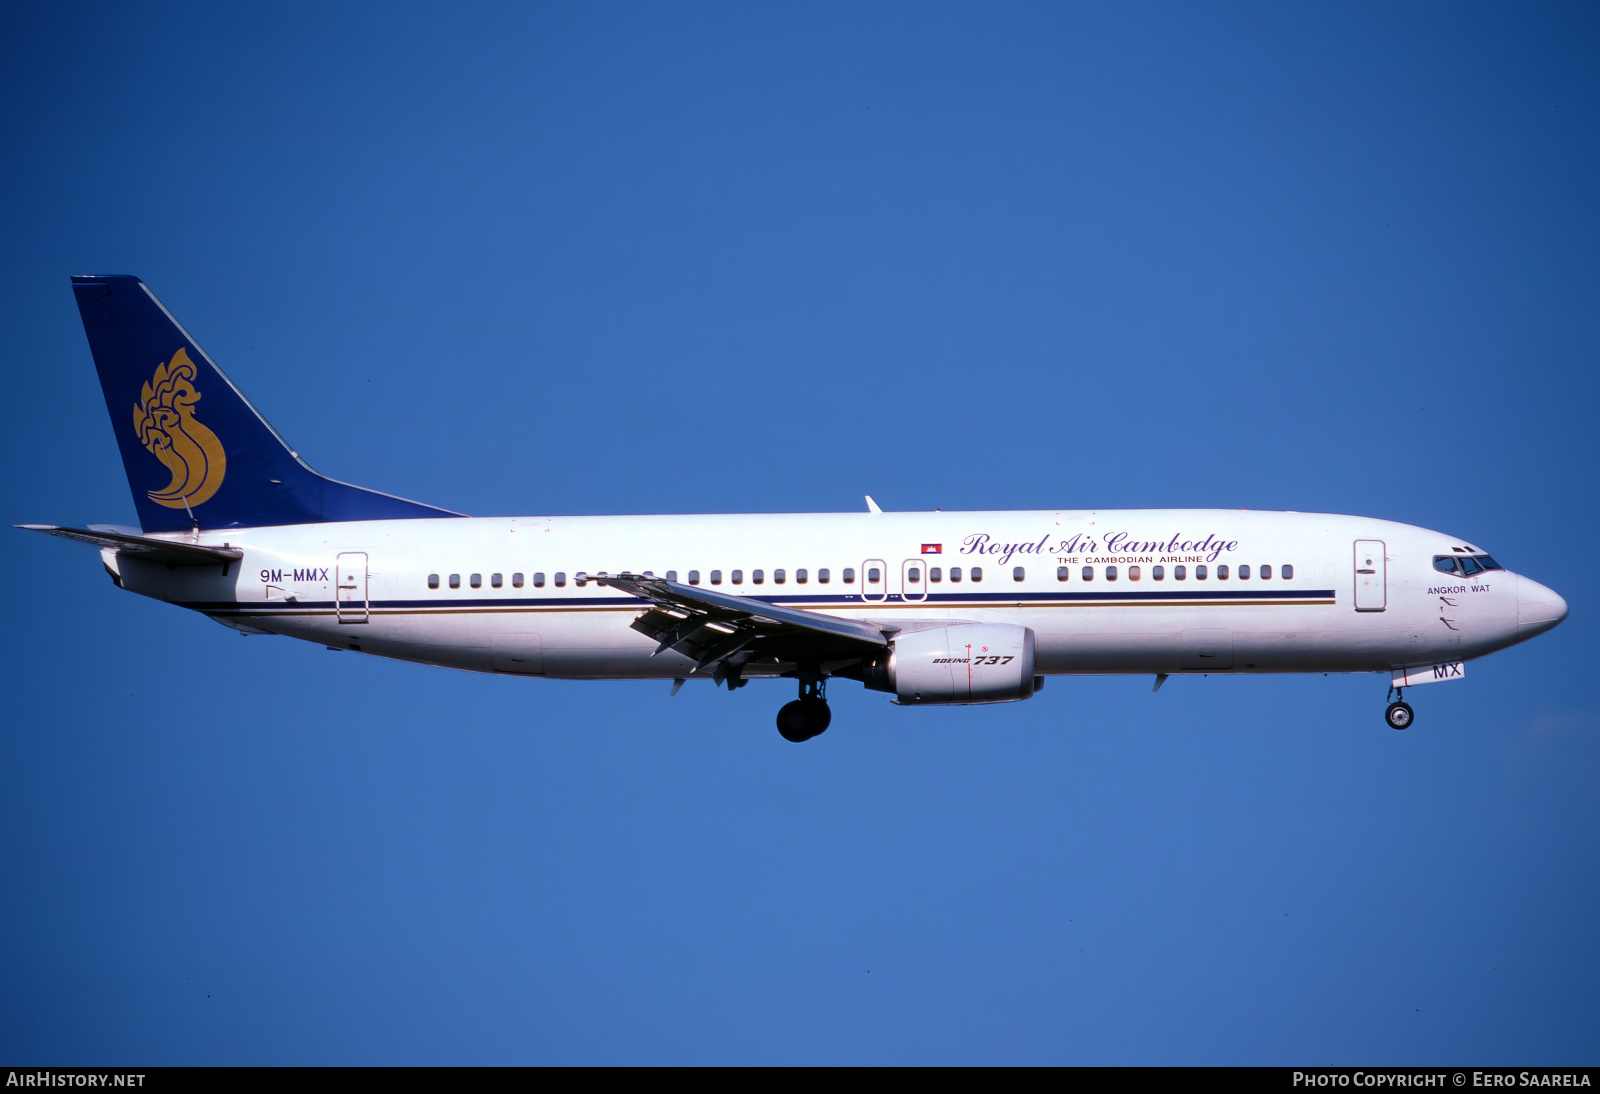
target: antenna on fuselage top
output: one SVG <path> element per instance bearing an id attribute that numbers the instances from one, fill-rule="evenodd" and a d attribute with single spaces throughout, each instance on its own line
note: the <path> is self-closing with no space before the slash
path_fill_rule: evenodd
<path id="1" fill-rule="evenodd" d="M 193 513 L 188 500 L 188 495 L 184 494 L 182 497 L 186 511 L 192 524 L 196 543 L 199 541 L 200 525 Z"/>

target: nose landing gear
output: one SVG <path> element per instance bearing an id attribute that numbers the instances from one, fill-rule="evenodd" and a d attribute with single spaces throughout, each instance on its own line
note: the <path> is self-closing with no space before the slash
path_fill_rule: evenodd
<path id="1" fill-rule="evenodd" d="M 825 699 L 825 680 L 817 677 L 801 679 L 798 698 L 783 706 L 778 713 L 776 722 L 780 735 L 790 742 L 799 743 L 810 739 L 823 733 L 831 723 L 831 711 Z"/>
<path id="2" fill-rule="evenodd" d="M 1403 699 L 1403 690 L 1391 687 L 1389 693 L 1394 701 L 1390 702 L 1385 713 L 1385 721 L 1393 730 L 1406 730 L 1414 722 L 1414 713 L 1412 709 Z"/>

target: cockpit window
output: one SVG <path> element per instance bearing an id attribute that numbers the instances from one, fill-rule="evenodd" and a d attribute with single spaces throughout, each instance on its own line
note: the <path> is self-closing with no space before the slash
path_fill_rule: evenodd
<path id="1" fill-rule="evenodd" d="M 1434 568 L 1440 572 L 1458 574 L 1462 576 L 1471 576 L 1488 570 L 1503 570 L 1502 566 L 1490 556 L 1481 555 L 1477 556 L 1435 556 L 1433 560 Z"/>

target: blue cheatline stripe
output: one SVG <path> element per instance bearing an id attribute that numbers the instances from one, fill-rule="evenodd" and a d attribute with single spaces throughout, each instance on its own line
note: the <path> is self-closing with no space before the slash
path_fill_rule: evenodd
<path id="1" fill-rule="evenodd" d="M 898 593 L 881 600 L 868 600 L 856 594 L 825 596 L 777 596 L 745 597 L 759 602 L 789 606 L 849 608 L 942 604 L 961 605 L 1003 604 L 1031 604 L 1039 606 L 1085 604 L 1130 604 L 1165 602 L 1178 606 L 1241 601 L 1268 604 L 1276 602 L 1334 601 L 1335 590 L 1215 590 L 1171 592 L 1137 591 L 1106 593 L 1034 593 L 932 594 L 922 600 L 906 600 Z M 594 597 L 518 597 L 463 599 L 390 600 L 370 602 L 370 610 L 530 608 L 598 608 L 636 609 L 651 602 L 640 598 L 617 596 Z M 202 611 L 245 610 L 256 612 L 294 612 L 336 608 L 335 601 L 223 601 L 219 602 L 179 602 L 180 606 Z M 346 605 L 348 611 L 362 610 L 360 605 Z"/>

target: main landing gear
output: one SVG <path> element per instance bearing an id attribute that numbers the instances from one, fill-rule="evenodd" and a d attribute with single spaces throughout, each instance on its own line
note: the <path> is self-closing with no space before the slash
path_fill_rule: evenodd
<path id="1" fill-rule="evenodd" d="M 810 739 L 823 733 L 831 723 L 831 712 L 825 699 L 825 681 L 819 678 L 801 679 L 798 699 L 783 706 L 778 713 L 776 723 L 781 736 L 790 742 L 799 743 Z"/>
<path id="2" fill-rule="evenodd" d="M 1388 695 L 1394 699 L 1389 704 L 1385 713 L 1385 721 L 1393 730 L 1404 730 L 1411 726 L 1414 720 L 1414 713 L 1410 705 L 1403 701 L 1403 690 L 1391 687 Z"/>

